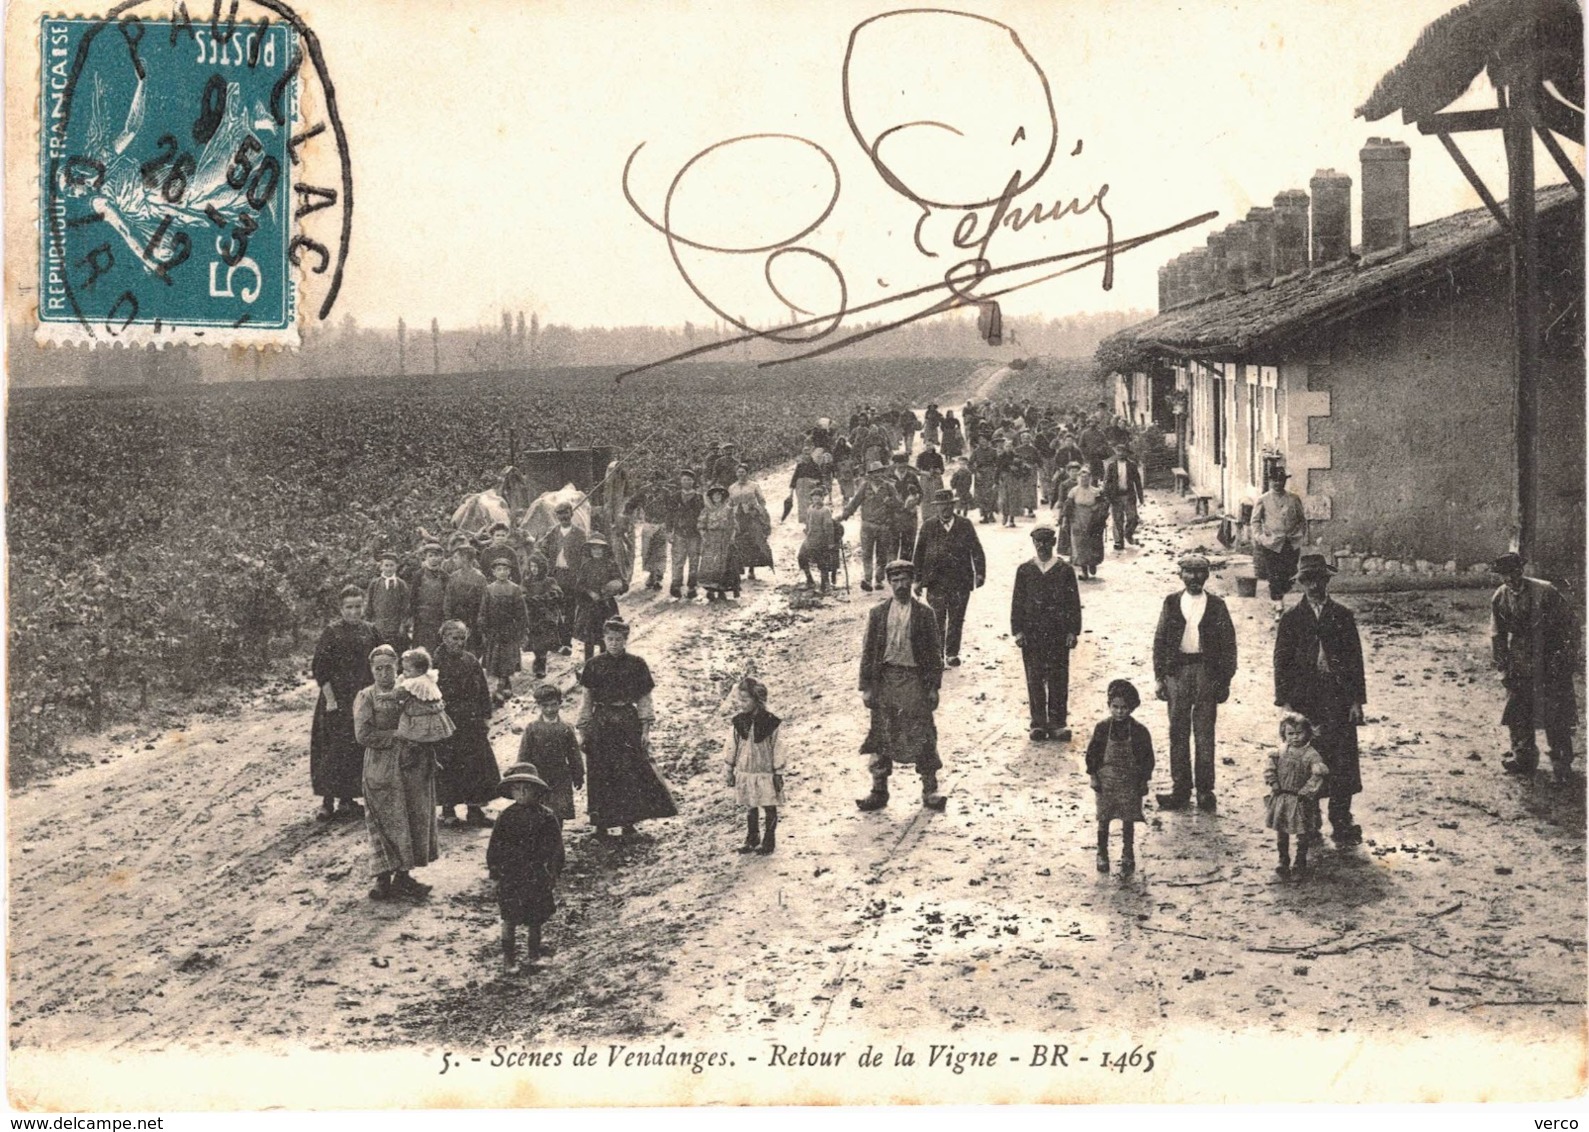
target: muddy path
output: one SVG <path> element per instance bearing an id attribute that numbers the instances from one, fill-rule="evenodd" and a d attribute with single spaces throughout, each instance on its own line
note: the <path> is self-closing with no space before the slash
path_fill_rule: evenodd
<path id="1" fill-rule="evenodd" d="M 1234 583 L 1216 577 L 1212 587 L 1232 600 L 1242 667 L 1220 719 L 1220 812 L 1157 815 L 1138 831 L 1136 877 L 1094 873 L 1092 804 L 1081 755 L 1109 678 L 1136 680 L 1160 759 L 1155 788 L 1168 785 L 1167 729 L 1147 665 L 1159 595 L 1175 588 L 1174 556 L 1197 536 L 1180 501 L 1155 492 L 1144 510 L 1143 546 L 1110 556 L 1083 592 L 1087 630 L 1072 662 L 1071 743 L 1029 742 L 1020 656 L 1008 638 L 1008 593 L 1032 524 L 977 527 L 989 555 L 989 582 L 970 602 L 963 667 L 947 675 L 939 717 L 948 811 L 924 813 L 904 773 L 885 812 L 861 815 L 852 800 L 867 789 L 855 666 L 863 619 L 876 596 L 858 591 L 815 600 L 794 584 L 798 522 L 774 524 L 777 570 L 746 586 L 743 601 L 694 605 L 643 592 L 623 599 L 633 645 L 657 675 L 655 749 L 682 811 L 630 846 L 599 842 L 570 822 L 562 906 L 547 935 L 559 952 L 541 975 L 500 977 L 496 910 L 483 870 L 487 831 L 444 829 L 441 860 L 421 874 L 436 890 L 423 906 L 371 903 L 364 828 L 316 823 L 305 755 L 313 688 L 306 682 L 180 732 L 107 742 L 97 764 L 9 798 L 11 1043 L 14 1047 L 251 1048 L 270 1041 L 328 1049 L 668 1035 L 808 1038 L 890 1030 L 1153 1030 L 1183 1024 L 1282 1032 L 1384 1035 L 1465 1029 L 1522 1038 L 1579 1033 L 1585 994 L 1582 798 L 1499 773 L 1501 690 L 1486 661 L 1483 594 L 1352 595 L 1369 656 L 1369 724 L 1362 733 L 1366 790 L 1356 806 L 1369 843 L 1356 851 L 1323 850 L 1306 884 L 1279 881 L 1262 815 L 1261 764 L 1274 735 L 1267 601 L 1233 597 Z M 792 756 L 776 854 L 738 856 L 742 817 L 721 781 L 727 690 L 751 662 L 768 685 Z M 521 694 L 492 726 L 498 763 L 513 762 L 529 699 Z M 762 479 L 774 515 L 787 488 L 786 467 Z"/>

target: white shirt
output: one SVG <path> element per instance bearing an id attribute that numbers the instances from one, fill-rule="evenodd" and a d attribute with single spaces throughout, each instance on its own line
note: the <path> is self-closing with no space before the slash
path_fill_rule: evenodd
<path id="1" fill-rule="evenodd" d="M 901 602 L 896 599 L 890 602 L 887 617 L 886 627 L 887 631 L 884 664 L 903 667 L 917 667 L 911 640 L 912 605 L 909 601 Z"/>
<path id="2" fill-rule="evenodd" d="M 1117 465 L 1117 474 L 1120 488 L 1124 489 L 1128 487 L 1129 477 L 1129 468 L 1127 463 L 1122 460 Z"/>
<path id="3" fill-rule="evenodd" d="M 1059 560 L 1057 556 L 1050 556 L 1046 561 L 1039 557 L 1034 557 L 1033 561 L 1042 573 L 1047 574 L 1058 562 Z"/>
<path id="4" fill-rule="evenodd" d="M 1198 654 L 1202 653 L 1200 637 L 1200 623 L 1207 605 L 1207 591 L 1195 595 L 1183 590 L 1180 599 L 1180 609 L 1186 623 L 1179 651 L 1184 654 Z"/>

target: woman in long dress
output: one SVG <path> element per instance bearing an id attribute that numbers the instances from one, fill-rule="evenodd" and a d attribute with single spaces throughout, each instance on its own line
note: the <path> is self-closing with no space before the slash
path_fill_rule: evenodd
<path id="1" fill-rule="evenodd" d="M 582 642 L 586 662 L 603 647 L 603 626 L 608 619 L 618 616 L 617 596 L 627 591 L 628 585 L 621 576 L 619 565 L 611 555 L 608 541 L 603 535 L 593 534 L 586 541 L 587 556 L 575 572 L 575 608 L 572 635 Z"/>
<path id="2" fill-rule="evenodd" d="M 1097 577 L 1097 565 L 1102 562 L 1104 555 L 1103 533 L 1108 513 L 1108 505 L 1100 488 L 1093 485 L 1091 471 L 1084 466 L 1077 471 L 1078 483 L 1066 496 L 1063 508 L 1064 523 L 1069 533 L 1073 565 L 1082 577 Z"/>
<path id="3" fill-rule="evenodd" d="M 643 820 L 676 816 L 677 809 L 667 786 L 651 760 L 649 736 L 654 717 L 651 695 L 655 683 L 644 659 L 627 653 L 629 626 L 615 617 L 604 626 L 605 652 L 592 658 L 583 668 L 579 678 L 585 692 L 576 725 L 586 762 L 587 814 L 600 837 L 611 828 L 620 826 L 625 837 L 636 836 L 635 824 Z"/>
<path id="4" fill-rule="evenodd" d="M 700 583 L 709 602 L 732 592 L 736 598 L 740 595 L 740 581 L 734 555 L 735 524 L 733 513 L 728 504 L 729 492 L 726 486 L 714 485 L 707 491 L 707 502 L 698 521 L 701 538 Z"/>
<path id="5" fill-rule="evenodd" d="M 772 568 L 773 560 L 769 539 L 771 527 L 770 514 L 759 486 L 749 480 L 750 466 L 742 462 L 737 465 L 735 482 L 728 487 L 728 504 L 734 519 L 733 551 L 737 568 L 748 571 L 749 580 L 755 580 L 755 569 L 759 566 Z"/>
<path id="6" fill-rule="evenodd" d="M 945 457 L 952 460 L 965 453 L 966 439 L 962 431 L 961 423 L 954 415 L 953 410 L 947 410 L 942 423 L 942 450 Z"/>
<path id="7" fill-rule="evenodd" d="M 437 803 L 445 818 L 457 820 L 456 807 L 466 806 L 466 816 L 456 824 L 485 828 L 493 824 L 481 808 L 500 794 L 500 775 L 487 730 L 493 706 L 489 685 L 480 660 L 466 648 L 469 631 L 463 621 L 449 620 L 441 628 L 442 644 L 436 655 L 436 680 L 455 730 L 453 735 L 436 746 L 440 766 L 436 781 Z"/>
<path id="8" fill-rule="evenodd" d="M 355 735 L 352 709 L 355 696 L 372 681 L 368 655 L 382 640 L 378 629 L 364 619 L 365 592 L 352 584 L 341 591 L 339 604 L 340 618 L 327 626 L 318 640 L 312 662 L 312 677 L 321 690 L 313 715 L 310 745 L 311 788 L 322 800 L 319 820 L 351 820 L 364 813 L 356 800 L 362 796 L 363 750 Z"/>
<path id="9" fill-rule="evenodd" d="M 408 871 L 434 862 L 439 856 L 436 817 L 435 756 L 428 744 L 410 743 L 397 735 L 403 703 L 397 688 L 398 658 L 395 650 L 382 643 L 368 655 L 373 682 L 357 694 L 351 709 L 355 737 L 363 749 L 362 788 L 366 803 L 366 823 L 376 883 L 369 896 L 381 901 L 395 896 L 424 897 L 431 887 L 415 880 Z"/>

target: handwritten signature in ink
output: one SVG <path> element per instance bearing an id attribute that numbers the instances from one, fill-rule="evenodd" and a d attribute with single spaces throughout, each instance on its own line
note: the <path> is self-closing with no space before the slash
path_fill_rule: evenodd
<path id="1" fill-rule="evenodd" d="M 829 151 L 810 138 L 784 133 L 752 133 L 718 141 L 687 160 L 670 181 L 659 219 L 642 207 L 632 190 L 631 174 L 645 143 L 635 146 L 623 168 L 622 191 L 633 212 L 664 237 L 677 272 L 688 287 L 713 313 L 745 333 L 626 370 L 618 379 L 757 338 L 806 348 L 760 365 L 771 366 L 827 354 L 917 321 L 963 307 L 981 307 L 984 327 L 997 327 L 998 298 L 1101 263 L 1103 290 L 1112 289 L 1115 256 L 1217 216 L 1209 211 L 1165 228 L 1121 240 L 1105 204 L 1110 185 L 1103 183 L 1087 197 L 1026 205 L 1019 203 L 1051 171 L 1059 145 L 1058 117 L 1047 77 L 1014 28 L 986 16 L 940 9 L 905 9 L 872 16 L 853 27 L 845 53 L 842 76 L 844 114 L 850 131 L 885 186 L 921 211 L 911 232 L 916 251 L 927 259 L 939 258 L 936 220 L 956 214 L 947 244 L 960 256 L 932 283 L 851 307 L 845 273 L 831 256 L 803 243 L 831 217 L 841 198 L 840 166 Z M 730 240 L 686 234 L 675 219 L 680 190 L 714 160 L 730 159 L 755 170 L 775 154 L 784 165 L 807 166 L 806 176 L 820 184 L 813 215 L 788 231 Z M 713 299 L 686 262 L 686 252 L 763 258 L 763 278 L 770 293 L 793 312 L 810 317 L 778 328 L 756 328 Z M 1104 225 L 1102 243 L 996 266 L 989 256 L 994 235 L 1095 212 Z M 776 281 L 781 263 L 798 256 L 831 279 L 832 300 L 823 314 L 801 306 Z M 883 323 L 839 334 L 847 317 L 914 300 L 926 305 Z"/>

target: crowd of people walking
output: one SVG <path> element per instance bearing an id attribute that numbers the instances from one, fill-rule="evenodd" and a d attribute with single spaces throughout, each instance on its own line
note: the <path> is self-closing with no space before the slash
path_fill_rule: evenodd
<path id="1" fill-rule="evenodd" d="M 630 652 L 617 598 L 629 590 L 635 550 L 644 587 L 680 601 L 733 601 L 773 563 L 770 507 L 731 443 L 720 444 L 670 484 L 646 486 L 604 506 L 557 505 L 552 526 L 533 540 L 507 522 L 423 544 L 412 559 L 382 553 L 370 583 L 341 590 L 339 616 L 322 634 L 311 667 L 320 692 L 311 727 L 311 782 L 324 821 L 366 820 L 376 900 L 423 899 L 430 889 L 411 874 L 438 858 L 438 823 L 493 829 L 485 863 L 498 888 L 506 965 L 518 971 L 517 928 L 527 928 L 531 960 L 546 952 L 541 936 L 563 861 L 562 823 L 574 818 L 579 788 L 595 834 L 636 838 L 638 823 L 677 814 L 671 791 L 652 758 L 653 678 L 646 661 Z M 845 429 L 819 418 L 791 475 L 779 522 L 796 517 L 804 532 L 796 560 L 809 589 L 831 591 L 852 560 L 844 524 L 859 515 L 854 551 L 860 589 L 888 594 L 868 614 L 860 647 L 859 692 L 870 721 L 861 747 L 871 787 L 856 803 L 863 813 L 885 809 L 895 768 L 913 768 L 926 809 L 945 809 L 936 715 L 950 671 L 959 667 L 967 606 L 989 577 L 978 525 L 1031 521 L 1032 556 L 1017 568 L 1009 598 L 1011 638 L 1024 663 L 1031 742 L 1070 741 L 1070 658 L 1083 632 L 1083 584 L 1097 579 L 1108 531 L 1118 553 L 1137 543 L 1145 478 L 1130 429 L 1104 412 L 1061 412 L 1026 402 L 968 403 L 960 411 L 858 408 Z M 1265 767 L 1265 825 L 1276 832 L 1280 875 L 1306 877 L 1327 816 L 1334 845 L 1344 852 L 1364 839 L 1351 807 L 1363 784 L 1357 735 L 1367 698 L 1362 647 L 1353 613 L 1328 594 L 1334 568 L 1323 553 L 1305 553 L 1306 517 L 1276 467 L 1250 519 L 1255 566 L 1274 603 L 1273 687 L 1278 741 Z M 1165 704 L 1170 788 L 1155 798 L 1160 811 L 1217 810 L 1218 716 L 1243 661 L 1227 602 L 1207 588 L 1213 565 L 1200 553 L 1179 559 L 1179 588 L 1163 597 L 1149 652 L 1155 698 Z M 1540 763 L 1535 733 L 1544 729 L 1558 780 L 1568 780 L 1575 720 L 1576 623 L 1564 597 L 1509 553 L 1493 564 L 1503 581 L 1492 599 L 1493 660 L 1505 677 L 1511 772 L 1530 775 Z M 1111 826 L 1121 825 L 1120 872 L 1134 871 L 1134 837 L 1156 764 L 1151 728 L 1135 717 L 1143 698 L 1131 681 L 1111 679 L 1101 697 L 1108 714 L 1091 729 L 1084 760 L 1096 801 L 1099 871 L 1109 871 Z M 764 684 L 748 675 L 734 689 L 738 709 L 724 738 L 726 780 L 747 820 L 742 852 L 774 853 L 788 757 Z M 525 726 L 516 764 L 500 775 L 487 730 L 529 654 L 538 718 Z M 552 656 L 571 658 L 559 676 L 581 690 L 573 725 L 561 721 L 566 691 L 547 677 Z M 514 802 L 494 821 L 484 807 L 505 793 Z"/>

